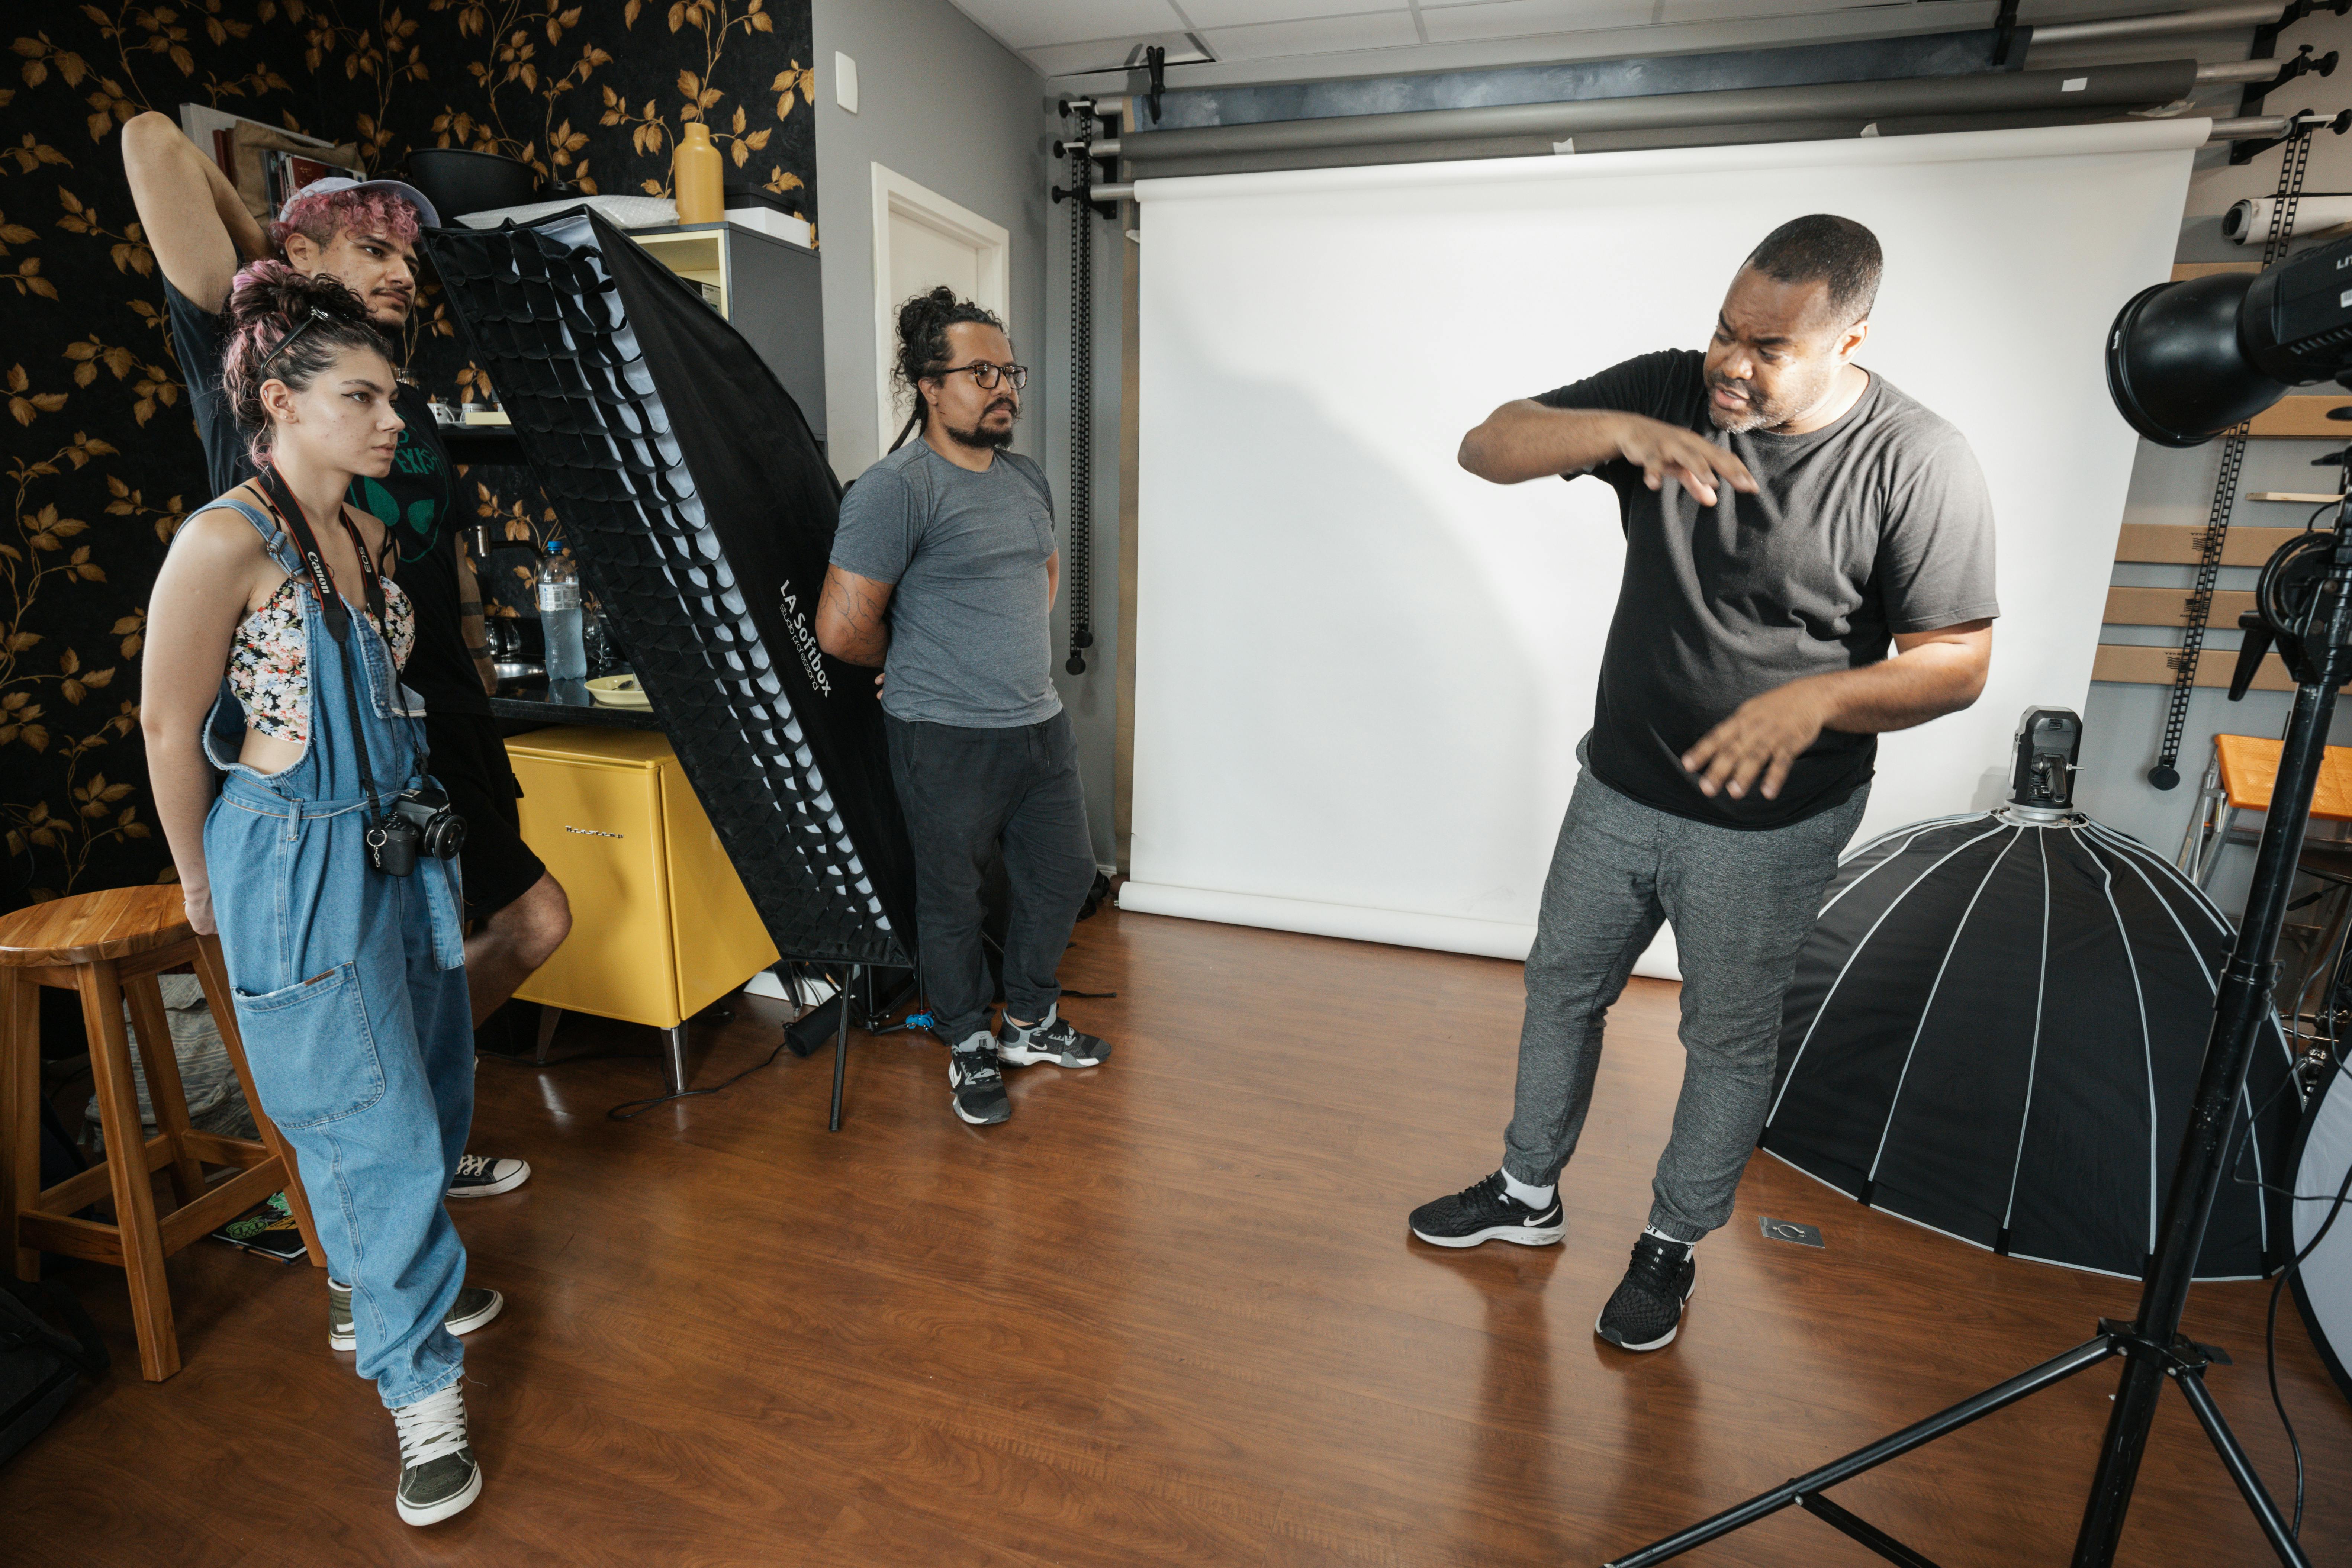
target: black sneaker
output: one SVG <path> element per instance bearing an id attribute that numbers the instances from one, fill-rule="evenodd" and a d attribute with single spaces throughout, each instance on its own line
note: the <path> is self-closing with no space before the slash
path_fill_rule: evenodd
<path id="1" fill-rule="evenodd" d="M 1425 1242 L 1446 1247 L 1469 1247 L 1488 1240 L 1504 1240 L 1528 1247 L 1559 1243 L 1564 1234 L 1564 1209 L 1556 1189 L 1550 1205 L 1539 1211 L 1512 1197 L 1506 1190 L 1502 1173 L 1498 1171 L 1458 1194 L 1445 1196 L 1413 1210 L 1409 1222 L 1413 1234 Z"/>
<path id="2" fill-rule="evenodd" d="M 1696 1288 L 1695 1245 L 1673 1241 L 1645 1232 L 1636 1242 L 1626 1274 L 1596 1321 L 1597 1335 L 1623 1350 L 1645 1352 L 1661 1349 L 1675 1339 L 1684 1308 Z"/>
<path id="3" fill-rule="evenodd" d="M 1013 1024 L 1007 1013 L 993 1037 L 1000 1061 L 1010 1066 L 1046 1062 L 1070 1068 L 1091 1068 L 1108 1058 L 1112 1048 L 1107 1042 L 1079 1031 L 1059 1016 L 1056 1004 L 1038 1024 L 1025 1028 Z"/>
<path id="4" fill-rule="evenodd" d="M 987 1034 L 977 1032 L 950 1050 L 949 1079 L 955 1114 L 967 1124 L 984 1125 L 1005 1122 L 1011 1115 L 994 1043 Z"/>
<path id="5" fill-rule="evenodd" d="M 530 1164 L 521 1159 L 495 1157 L 468 1153 L 462 1155 L 446 1195 L 454 1198 L 488 1196 L 506 1193 L 526 1183 L 531 1174 Z"/>
<path id="6" fill-rule="evenodd" d="M 400 1518 L 413 1526 L 429 1525 L 463 1510 L 480 1495 L 482 1474 L 467 1442 L 467 1417 L 458 1384 L 453 1384 L 433 1394 L 392 1411 L 403 1461 L 395 1499 Z"/>
<path id="7" fill-rule="evenodd" d="M 452 1334 L 463 1335 L 483 1326 L 500 1315 L 506 1300 L 501 1292 L 488 1288 L 464 1285 L 445 1316 L 443 1327 Z M 330 1279 L 330 1347 L 336 1351 L 352 1351 L 357 1347 L 350 1287 Z"/>

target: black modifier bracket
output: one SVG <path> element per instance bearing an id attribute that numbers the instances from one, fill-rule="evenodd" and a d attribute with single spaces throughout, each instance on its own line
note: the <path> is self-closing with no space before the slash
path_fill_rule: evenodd
<path id="1" fill-rule="evenodd" d="M 2248 58 L 2265 59 L 2274 58 L 2278 37 L 2283 31 L 2312 15 L 2326 12 L 2341 17 L 2352 11 L 2352 0 L 2291 0 L 2275 21 L 2256 28 Z M 2291 78 L 2282 77 L 2266 85 L 2249 84 L 2242 92 L 2238 116 L 2248 117 L 2260 114 L 2264 97 Z"/>
<path id="2" fill-rule="evenodd" d="M 1091 190 L 1093 184 L 1117 179 L 1118 154 L 1108 153 L 1091 153 L 1091 145 L 1098 140 L 1118 138 L 1119 123 L 1116 115 L 1099 112 L 1091 100 L 1074 100 L 1065 98 L 1057 105 L 1058 113 L 1065 119 L 1076 112 L 1076 135 L 1053 144 L 1056 157 L 1066 156 L 1066 149 L 1081 142 L 1089 145 L 1086 196 L 1095 215 L 1115 222 L 1118 216 L 1117 204 L 1093 199 Z M 1080 192 L 1056 184 L 1049 187 L 1052 201 L 1057 205 Z"/>
<path id="3" fill-rule="evenodd" d="M 2352 109 L 2341 111 L 2331 119 L 2321 119 L 2314 110 L 2303 110 L 2292 118 L 2296 125 L 2285 136 L 2232 141 L 2230 161 L 2232 165 L 2242 165 L 2301 134 L 2315 134 L 2322 129 L 2341 137 L 2352 125 Z"/>
<path id="4" fill-rule="evenodd" d="M 2020 0 L 2001 0 L 1995 26 L 1996 34 L 1991 65 L 1996 70 L 2007 68 L 2017 33 L 2017 20 Z"/>
<path id="5" fill-rule="evenodd" d="M 2261 114 L 2263 102 L 2268 94 L 2304 76 L 2315 74 L 2324 79 L 2332 76 L 2339 62 L 2339 52 L 2332 50 L 2323 57 L 2314 57 L 2312 45 L 2304 45 L 2282 65 L 2268 82 L 2249 84 L 2242 90 L 2240 115 Z"/>

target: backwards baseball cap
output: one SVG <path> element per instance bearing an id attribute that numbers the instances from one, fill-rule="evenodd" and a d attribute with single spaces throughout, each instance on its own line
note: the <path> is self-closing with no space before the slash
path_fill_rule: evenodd
<path id="1" fill-rule="evenodd" d="M 437 212 L 430 201 L 416 188 L 402 181 L 388 179 L 358 180 L 340 175 L 330 175 L 305 184 L 281 208 L 279 217 L 284 218 L 290 210 L 315 196 L 324 196 L 347 192 L 385 191 L 417 208 L 423 226 L 436 228 L 440 226 Z"/>

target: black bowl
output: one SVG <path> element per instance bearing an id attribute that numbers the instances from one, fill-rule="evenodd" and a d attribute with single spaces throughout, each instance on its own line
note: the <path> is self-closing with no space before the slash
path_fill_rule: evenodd
<path id="1" fill-rule="evenodd" d="M 463 215 L 530 203 L 540 195 L 540 178 L 529 164 L 501 155 L 453 148 L 414 149 L 407 157 L 407 180 L 431 201 L 446 225 Z"/>

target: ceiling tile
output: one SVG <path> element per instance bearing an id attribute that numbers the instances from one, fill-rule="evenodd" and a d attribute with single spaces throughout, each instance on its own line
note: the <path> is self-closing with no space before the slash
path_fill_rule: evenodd
<path id="1" fill-rule="evenodd" d="M 1422 17 L 1432 43 L 1529 37 L 1589 30 L 1645 26 L 1653 20 L 1657 0 L 1491 0 L 1476 4 L 1437 5 L 1423 0 Z M 1801 0 L 1775 0 L 1785 7 Z"/>
<path id="2" fill-rule="evenodd" d="M 1174 0 L 1185 16 L 1199 29 L 1244 26 L 1388 11 L 1406 16 L 1410 11 L 1405 0 Z"/>
<path id="3" fill-rule="evenodd" d="M 1034 47 L 1182 30 L 1182 18 L 1166 0 L 952 0 L 956 6 L 1000 40 L 1019 51 Z"/>
<path id="4" fill-rule="evenodd" d="M 1421 41 L 1410 14 L 1402 9 L 1342 16 L 1307 19 L 1234 27 L 1200 29 L 1200 36 L 1220 60 L 1228 61 L 1416 46 Z"/>
<path id="5" fill-rule="evenodd" d="M 1662 20 L 1666 24 L 1743 20 L 1855 10 L 1875 5 L 1890 5 L 1908 10 L 1906 0 L 1664 0 Z"/>

